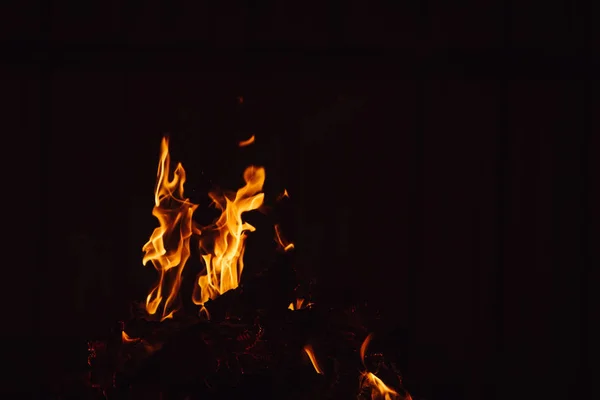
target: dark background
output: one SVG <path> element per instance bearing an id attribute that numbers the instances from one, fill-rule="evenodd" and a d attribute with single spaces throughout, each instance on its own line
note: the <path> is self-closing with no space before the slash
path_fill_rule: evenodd
<path id="1" fill-rule="evenodd" d="M 599 45 L 590 28 L 594 10 L 569 2 L 500 3 L 462 2 L 400 2 L 394 9 L 352 2 L 330 4 L 278 3 L 129 2 L 106 1 L 97 6 L 75 2 L 19 3 L 3 10 L 1 67 L 7 193 L 5 211 L 18 243 L 6 251 L 16 260 L 7 261 L 5 334 L 12 371 L 45 375 L 70 338 L 89 335 L 121 318 L 131 300 L 144 298 L 152 278 L 141 264 L 141 249 L 156 224 L 151 212 L 160 137 L 170 132 L 173 158 L 188 170 L 188 193 L 203 206 L 208 202 L 201 194 L 214 183 L 230 188 L 239 187 L 242 170 L 249 163 L 265 165 L 271 195 L 288 188 L 293 206 L 289 235 L 296 243 L 301 275 L 316 280 L 322 297 L 369 299 L 391 323 L 407 330 L 406 386 L 452 390 L 461 398 L 588 398 L 595 369 L 596 334 L 591 331 L 596 314 L 598 207 L 597 62 L 591 49 Z M 238 150 L 235 142 L 256 133 L 256 145 Z"/>

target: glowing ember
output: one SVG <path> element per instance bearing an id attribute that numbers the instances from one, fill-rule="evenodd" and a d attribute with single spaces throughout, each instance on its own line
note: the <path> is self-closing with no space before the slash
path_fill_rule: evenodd
<path id="1" fill-rule="evenodd" d="M 250 145 L 254 143 L 255 141 L 255 135 L 252 135 L 249 139 L 242 141 L 241 140 L 238 144 L 239 147 L 245 147 Z"/>
<path id="2" fill-rule="evenodd" d="M 323 375 L 324 373 L 318 364 L 314 351 L 311 345 L 305 345 L 303 349 L 308 356 L 314 368 L 317 373 Z"/>

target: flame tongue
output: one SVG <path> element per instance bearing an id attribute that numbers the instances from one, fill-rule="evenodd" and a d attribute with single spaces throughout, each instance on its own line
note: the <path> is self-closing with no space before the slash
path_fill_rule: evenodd
<path id="1" fill-rule="evenodd" d="M 308 356 L 313 366 L 313 367 L 318 374 L 323 375 L 324 373 L 319 364 L 316 357 L 313 349 L 312 346 L 307 344 L 303 348 L 303 349 Z"/>
<path id="2" fill-rule="evenodd" d="M 369 344 L 374 334 L 369 334 L 362 343 L 360 350 L 360 355 L 361 361 L 365 369 L 360 376 L 360 387 L 364 390 L 370 391 L 371 400 L 412 400 L 412 398 L 408 392 L 401 394 L 389 387 L 378 377 L 373 373 L 366 370 L 365 355 Z"/>
<path id="3" fill-rule="evenodd" d="M 264 202 L 264 193 L 260 193 L 263 187 L 265 179 L 265 170 L 261 167 L 249 166 L 244 173 L 245 186 L 238 190 L 233 199 L 214 193 L 210 193 L 211 198 L 218 209 L 223 212 L 215 223 L 213 229 L 216 235 L 213 243 L 212 250 L 202 256 L 205 264 L 205 271 L 199 275 L 197 285 L 194 289 L 193 300 L 195 304 L 203 306 L 209 299 L 214 299 L 221 294 L 227 291 L 238 287 L 244 265 L 243 258 L 246 233 L 256 230 L 253 226 L 242 220 L 242 213 L 258 209 Z M 201 238 L 200 243 L 201 248 L 205 251 L 210 247 L 207 238 Z"/>
<path id="4" fill-rule="evenodd" d="M 184 197 L 184 186 L 186 175 L 183 166 L 179 163 L 174 170 L 172 179 L 170 179 L 170 158 L 167 137 L 162 139 L 155 195 L 155 203 L 152 213 L 159 221 L 159 225 L 152 234 L 149 240 L 143 247 L 145 254 L 143 260 L 145 266 L 150 260 L 160 275 L 159 281 L 149 294 L 146 301 L 146 310 L 151 316 L 156 313 L 164 297 L 166 297 L 161 314 L 161 320 L 170 318 L 178 308 L 175 304 L 181 283 L 183 270 L 190 256 L 190 240 L 193 233 L 200 234 L 200 230 L 193 224 L 192 217 L 197 206 Z"/>
<path id="5" fill-rule="evenodd" d="M 201 305 L 227 291 L 238 287 L 243 267 L 243 258 L 246 233 L 256 230 L 253 226 L 242 220 L 242 213 L 258 209 L 263 203 L 265 194 L 261 193 L 265 180 L 265 168 L 250 166 L 244 172 L 245 186 L 238 190 L 234 196 L 227 197 L 213 192 L 209 194 L 217 208 L 223 212 L 212 226 L 202 232 L 194 223 L 192 217 L 198 206 L 184 196 L 185 171 L 182 165 L 178 163 L 171 178 L 168 140 L 165 136 L 162 140 L 155 193 L 155 203 L 152 213 L 159 221 L 159 225 L 152 234 L 149 240 L 143 247 L 145 254 L 143 260 L 145 266 L 150 260 L 159 274 L 159 280 L 147 296 L 146 309 L 149 315 L 155 315 L 160 310 L 160 321 L 171 318 L 179 307 L 177 300 L 182 281 L 183 272 L 190 255 L 190 241 L 193 235 L 200 236 L 200 249 L 206 270 L 200 274 L 192 298 L 195 304 Z"/>

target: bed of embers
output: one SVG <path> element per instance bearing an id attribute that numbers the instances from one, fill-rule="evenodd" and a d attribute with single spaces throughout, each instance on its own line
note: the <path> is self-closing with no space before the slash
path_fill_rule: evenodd
<path id="1" fill-rule="evenodd" d="M 184 196 L 185 171 L 179 163 L 171 174 L 168 141 L 165 137 L 161 146 L 153 214 L 160 223 L 144 246 L 144 264 L 153 265 L 159 275 L 158 282 L 150 291 L 144 304 L 132 304 L 130 320 L 117 322 L 104 337 L 91 338 L 87 343 L 87 365 L 83 380 L 58 390 L 57 398 L 124 399 L 210 399 L 253 398 L 302 399 L 412 399 L 403 387 L 397 359 L 385 350 L 385 335 L 381 335 L 383 321 L 365 304 L 334 308 L 312 299 L 310 283 L 298 281 L 294 267 L 294 245 L 285 239 L 280 225 L 274 224 L 274 261 L 258 273 L 242 278 L 245 238 L 256 229 L 242 218 L 242 213 L 265 210 L 265 196 L 262 189 L 265 178 L 265 168 L 249 166 L 244 173 L 245 185 L 236 192 L 209 192 L 213 204 L 222 214 L 208 226 L 199 226 L 192 217 L 197 206 Z M 199 252 L 202 267 L 194 280 L 189 278 L 188 259 Z M 286 191 L 274 197 L 274 203 L 283 201 L 290 195 Z M 252 139 L 238 144 L 244 148 L 252 143 Z"/>

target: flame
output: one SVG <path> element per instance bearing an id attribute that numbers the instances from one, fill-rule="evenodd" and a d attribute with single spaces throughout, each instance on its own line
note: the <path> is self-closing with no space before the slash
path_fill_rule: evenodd
<path id="1" fill-rule="evenodd" d="M 249 139 L 241 141 L 238 144 L 239 147 L 245 147 L 250 145 L 254 143 L 255 141 L 255 135 L 252 135 Z"/>
<path id="2" fill-rule="evenodd" d="M 283 199 L 284 198 L 288 198 L 290 197 L 288 192 L 287 189 L 284 189 L 284 192 L 277 196 L 277 200 L 279 201 Z"/>
<path id="3" fill-rule="evenodd" d="M 308 356 L 316 372 L 321 375 L 324 375 L 324 373 L 318 364 L 318 362 L 314 353 L 313 349 L 311 345 L 305 345 L 303 349 Z"/>
<path id="4" fill-rule="evenodd" d="M 294 244 L 290 242 L 283 238 L 280 231 L 279 224 L 275 224 L 274 226 L 275 234 L 275 239 L 276 241 L 284 251 L 288 251 L 292 249 L 294 249 Z"/>
<path id="5" fill-rule="evenodd" d="M 360 348 L 360 355 L 361 361 L 366 371 L 361 372 L 360 379 L 360 385 L 361 389 L 370 389 L 371 393 L 371 400 L 412 400 L 412 398 L 408 392 L 403 396 L 396 391 L 389 387 L 378 377 L 373 373 L 366 370 L 365 358 L 366 350 L 373 336 L 372 332 L 364 340 Z"/>
<path id="6" fill-rule="evenodd" d="M 309 302 L 305 303 L 305 299 L 303 298 L 297 298 L 295 302 L 291 302 L 288 307 L 288 309 L 293 311 L 308 308 L 309 308 L 315 303 Z"/>
<path id="7" fill-rule="evenodd" d="M 128 344 L 141 343 L 145 352 L 149 355 L 162 348 L 162 343 L 159 342 L 152 344 L 145 340 L 140 338 L 133 338 L 128 335 L 125 331 L 122 331 L 122 336 L 121 334 L 123 344 Z"/>
<path id="8" fill-rule="evenodd" d="M 364 362 L 366 350 L 369 344 L 372 339 L 373 335 L 371 332 L 365 339 L 361 345 L 360 350 L 360 355 L 361 361 L 363 365 L 366 369 L 365 360 Z"/>
<path id="9" fill-rule="evenodd" d="M 244 173 L 245 185 L 232 196 L 211 192 L 209 196 L 218 209 L 222 211 L 220 217 L 208 228 L 201 231 L 193 221 L 193 213 L 199 207 L 184 196 L 185 170 L 179 162 L 170 177 L 170 159 L 168 138 L 164 137 L 161 143 L 160 155 L 155 192 L 155 203 L 152 213 L 158 220 L 159 224 L 143 247 L 144 254 L 143 261 L 145 266 L 150 260 L 159 274 L 158 283 L 152 288 L 146 299 L 146 310 L 150 316 L 159 312 L 160 321 L 172 318 L 179 308 L 177 300 L 182 281 L 183 272 L 190 255 L 190 241 L 193 236 L 199 237 L 199 246 L 205 269 L 199 274 L 192 298 L 194 303 L 202 306 L 201 310 L 206 311 L 203 306 L 208 301 L 231 289 L 238 287 L 243 269 L 243 257 L 247 232 L 253 232 L 255 228 L 242 220 L 242 213 L 258 209 L 262 206 L 265 194 L 261 192 L 265 181 L 265 170 L 261 167 L 249 166 Z M 249 144 L 254 141 L 253 137 L 239 145 Z"/>
<path id="10" fill-rule="evenodd" d="M 261 167 L 249 166 L 244 173 L 245 186 L 238 190 L 233 199 L 213 192 L 209 194 L 217 208 L 223 212 L 212 228 L 216 234 L 211 250 L 209 240 L 200 239 L 200 249 L 207 253 L 202 256 L 206 270 L 199 274 L 197 284 L 194 288 L 193 299 L 194 303 L 202 306 L 202 310 L 207 313 L 203 305 L 210 299 L 214 299 L 221 294 L 227 291 L 238 287 L 244 265 L 243 258 L 246 236 L 246 232 L 251 232 L 256 229 L 248 223 L 242 221 L 242 213 L 258 209 L 263 203 L 265 194 L 261 192 L 265 179 L 265 170 Z"/>
<path id="11" fill-rule="evenodd" d="M 124 331 L 122 331 L 122 343 L 135 343 L 140 341 L 142 339 L 138 338 L 132 338 Z"/>
<path id="12" fill-rule="evenodd" d="M 397 392 L 385 385 L 383 381 L 371 372 L 363 372 L 361 375 L 361 384 L 360 382 L 362 388 L 371 387 L 371 400 L 399 400 L 403 397 Z M 405 399 L 408 400 L 413 400 L 408 393 Z"/>
<path id="13" fill-rule="evenodd" d="M 145 254 L 142 261 L 145 266 L 150 260 L 154 267 L 159 273 L 159 280 L 155 287 L 151 290 L 146 300 L 146 310 L 150 315 L 154 315 L 165 298 L 161 314 L 161 321 L 172 317 L 179 307 L 175 304 L 181 284 L 183 271 L 190 254 L 190 240 L 193 234 L 200 234 L 200 230 L 193 224 L 192 217 L 197 206 L 184 197 L 184 185 L 186 178 L 185 170 L 182 165 L 178 163 L 170 180 L 170 159 L 168 143 L 168 138 L 164 137 L 161 143 L 160 158 L 157 175 L 157 182 L 155 192 L 155 203 L 152 213 L 159 221 L 159 225 L 152 234 L 149 240 L 143 247 Z"/>

